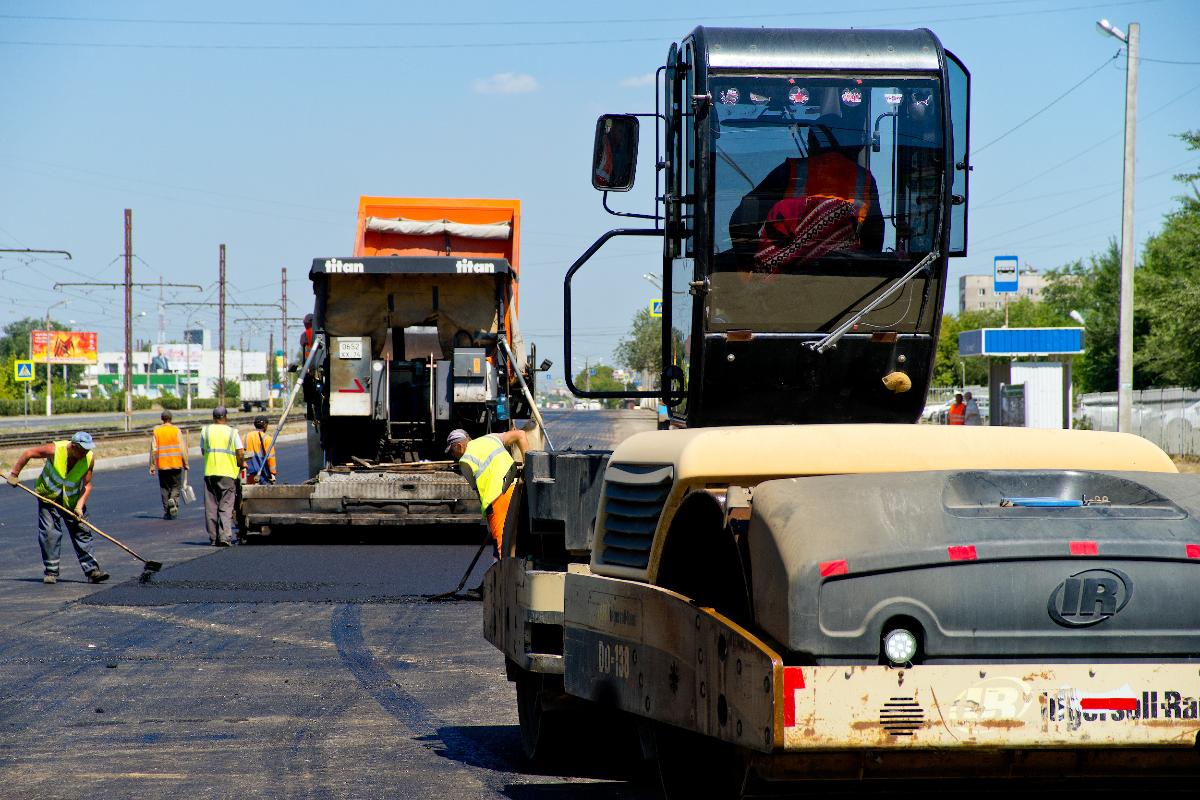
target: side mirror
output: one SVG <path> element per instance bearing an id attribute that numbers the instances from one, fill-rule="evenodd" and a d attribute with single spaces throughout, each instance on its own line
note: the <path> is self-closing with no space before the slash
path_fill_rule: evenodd
<path id="1" fill-rule="evenodd" d="M 639 120 L 633 115 L 606 115 L 598 118 L 595 134 L 592 185 L 597 190 L 623 192 L 628 191 L 634 186 L 639 138 Z"/>

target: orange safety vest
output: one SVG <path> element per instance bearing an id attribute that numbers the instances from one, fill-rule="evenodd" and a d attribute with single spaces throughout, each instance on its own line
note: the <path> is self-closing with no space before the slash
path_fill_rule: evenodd
<path id="1" fill-rule="evenodd" d="M 303 350 L 303 357 L 306 362 L 308 358 L 313 344 L 313 330 L 310 328 L 306 328 L 302 331 L 301 338 L 301 342 Z"/>
<path id="2" fill-rule="evenodd" d="M 161 470 L 176 469 L 182 469 L 184 462 L 184 452 L 179 428 L 169 423 L 165 423 L 156 427 L 153 431 L 153 437 L 156 467 Z"/>
<path id="3" fill-rule="evenodd" d="M 799 159 L 789 159 L 789 172 L 787 197 L 812 196 L 841 200 L 854 206 L 856 218 L 860 224 L 866 219 L 873 201 L 870 182 L 865 171 L 849 158 L 839 153 L 819 153 L 807 158 L 807 170 L 802 184 L 798 171 Z"/>
<path id="4" fill-rule="evenodd" d="M 950 404 L 947 416 L 947 425 L 965 425 L 965 421 L 966 407 L 965 403 Z"/>

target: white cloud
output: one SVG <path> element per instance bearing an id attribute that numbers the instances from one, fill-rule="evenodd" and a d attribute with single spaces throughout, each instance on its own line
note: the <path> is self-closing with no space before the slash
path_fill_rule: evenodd
<path id="1" fill-rule="evenodd" d="M 538 80 L 531 75 L 520 73 L 505 72 L 496 74 L 473 82 L 472 87 L 473 91 L 480 94 L 516 94 L 533 92 L 539 89 Z"/>
<path id="2" fill-rule="evenodd" d="M 627 78 L 620 81 L 621 87 L 633 88 L 637 88 L 650 86 L 654 86 L 656 82 L 656 74 L 652 72 L 641 75 Z"/>

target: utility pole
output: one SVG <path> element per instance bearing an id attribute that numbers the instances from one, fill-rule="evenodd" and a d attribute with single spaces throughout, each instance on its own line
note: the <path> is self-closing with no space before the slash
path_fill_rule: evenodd
<path id="1" fill-rule="evenodd" d="M 281 269 L 281 302 L 280 306 L 281 314 L 281 347 L 284 352 L 285 364 L 287 360 L 287 353 L 286 351 L 288 338 L 287 309 L 288 309 L 287 290 L 287 267 Z"/>
<path id="2" fill-rule="evenodd" d="M 159 321 L 157 343 L 162 345 L 165 341 L 165 330 L 166 324 L 165 320 L 164 295 L 164 282 L 160 274 L 159 289 L 158 314 Z"/>
<path id="3" fill-rule="evenodd" d="M 268 381 L 268 409 L 273 411 L 274 407 L 273 402 L 274 398 L 272 393 L 274 381 L 270 378 L 274 372 L 278 378 L 278 373 L 275 373 L 274 364 L 275 366 L 274 343 L 274 331 L 269 332 L 269 346 L 267 366 L 266 372 Z"/>
<path id="4" fill-rule="evenodd" d="M 132 425 L 132 283 L 132 214 L 131 209 L 124 209 L 125 250 L 124 257 L 125 261 L 124 280 L 125 306 L 124 311 L 125 343 L 124 385 L 125 397 L 125 430 L 130 432 Z"/>
<path id="5" fill-rule="evenodd" d="M 1135 149 L 1140 28 L 1139 23 L 1130 23 L 1127 38 L 1127 74 L 1125 118 L 1121 263 L 1119 329 L 1118 380 L 1118 431 L 1131 432 L 1131 416 L 1133 381 L 1134 252 L 1134 201 Z"/>
<path id="6" fill-rule="evenodd" d="M 225 244 L 221 243 L 219 247 L 219 364 L 218 376 L 219 396 L 218 404 L 224 407 L 226 398 L 225 393 L 225 281 Z"/>

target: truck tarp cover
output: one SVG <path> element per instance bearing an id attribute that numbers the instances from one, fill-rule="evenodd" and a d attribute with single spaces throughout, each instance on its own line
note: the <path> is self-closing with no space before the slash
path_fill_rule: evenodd
<path id="1" fill-rule="evenodd" d="M 437 220 L 390 219 L 371 216 L 366 219 L 366 231 L 416 236 L 426 236 L 446 234 L 471 239 L 508 240 L 512 235 L 512 225 L 508 222 L 484 224 L 460 223 L 445 219 Z"/>

